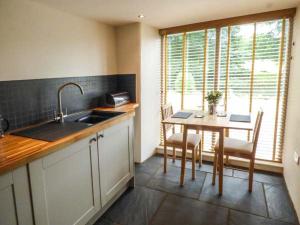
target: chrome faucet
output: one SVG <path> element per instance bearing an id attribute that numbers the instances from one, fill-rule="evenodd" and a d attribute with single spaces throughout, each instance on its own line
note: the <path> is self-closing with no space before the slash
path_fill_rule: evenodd
<path id="1" fill-rule="evenodd" d="M 78 87 L 80 90 L 82 95 L 84 95 L 84 92 L 82 87 L 78 84 L 73 82 L 68 82 L 70 83 L 67 83 L 61 86 L 58 90 L 58 112 L 59 110 L 58 115 L 58 120 L 60 123 L 64 123 L 64 115 L 62 111 L 62 107 L 61 96 L 62 90 L 67 86 L 73 85 Z"/>

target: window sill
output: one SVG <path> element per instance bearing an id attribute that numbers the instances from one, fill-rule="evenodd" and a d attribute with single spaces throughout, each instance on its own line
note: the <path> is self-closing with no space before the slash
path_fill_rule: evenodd
<path id="1" fill-rule="evenodd" d="M 259 160 L 255 160 L 255 169 L 257 170 L 282 174 L 283 174 L 283 164 L 281 163 L 267 161 Z M 245 169 L 249 168 L 249 161 L 247 160 L 233 157 L 229 157 L 229 165 L 232 166 L 236 167 L 245 168 Z M 213 162 L 214 155 L 211 153 L 204 152 L 203 155 L 203 160 L 206 161 Z M 156 153 L 159 154 L 163 154 L 163 146 L 158 146 L 156 149 Z M 168 148 L 168 155 L 172 155 L 173 150 L 170 148 Z M 176 155 L 181 157 L 181 152 L 180 150 L 176 150 Z M 191 153 L 187 151 L 187 158 L 191 159 Z"/>

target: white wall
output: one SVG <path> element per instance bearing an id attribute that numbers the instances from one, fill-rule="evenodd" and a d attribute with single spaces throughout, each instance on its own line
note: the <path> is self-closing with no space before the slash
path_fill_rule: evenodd
<path id="1" fill-rule="evenodd" d="M 160 92 L 161 66 L 160 68 L 161 62 L 161 39 L 157 29 L 147 25 L 143 24 L 141 26 L 141 118 L 142 122 L 141 127 L 142 134 L 141 141 L 141 162 L 153 155 L 155 148 L 159 145 L 160 139 Z"/>
<path id="2" fill-rule="evenodd" d="M 140 62 L 141 54 L 141 38 L 140 40 L 141 28 L 140 23 L 133 23 L 126 25 L 120 26 L 116 28 L 116 41 L 117 57 L 118 71 L 117 69 L 118 74 L 129 74 L 134 73 L 137 77 L 137 86 L 140 88 L 140 78 L 141 66 Z M 139 103 L 140 97 L 140 89 L 139 89 L 137 91 L 137 100 Z"/>
<path id="3" fill-rule="evenodd" d="M 293 157 L 295 150 L 300 156 L 300 138 L 299 134 L 300 120 L 300 108 L 299 104 L 300 94 L 300 78 L 299 74 L 300 68 L 300 7 L 297 8 L 297 14 L 295 19 L 293 41 L 296 43 L 292 50 L 293 59 L 291 63 L 291 69 L 289 85 L 289 91 L 287 113 L 286 130 L 284 144 L 284 156 L 283 160 L 284 168 L 284 174 L 286 182 L 290 195 L 292 199 L 299 218 L 300 218 L 300 166 L 297 166 L 293 159 Z"/>
<path id="4" fill-rule="evenodd" d="M 115 74 L 117 71 L 115 41 L 115 32 L 113 27 L 75 16 L 48 7 L 38 3 L 27 0 L 0 0 L 0 80 L 12 80 L 57 77 L 98 75 Z"/>
<path id="5" fill-rule="evenodd" d="M 157 29 L 140 23 L 135 23 L 114 28 L 110 26 L 69 14 L 29 0 L 0 0 L 0 81 L 7 80 L 36 79 L 45 78 L 102 75 L 121 73 L 125 74 L 132 73 L 136 74 L 137 100 L 140 104 L 140 108 L 136 112 L 136 121 L 135 160 L 140 163 L 151 156 L 159 142 L 159 129 L 160 117 L 159 113 L 160 89 L 160 37 Z"/>
<path id="6" fill-rule="evenodd" d="M 140 106 L 136 114 L 135 135 L 136 133 L 135 148 L 135 162 L 142 162 L 148 158 L 154 153 L 155 149 L 159 143 L 160 127 L 160 109 L 159 111 L 160 102 L 160 37 L 157 29 L 141 23 L 134 23 L 122 26 L 116 28 L 117 38 L 117 51 L 118 73 L 122 74 L 131 73 L 135 73 L 137 76 L 137 101 L 139 102 Z"/>
<path id="7" fill-rule="evenodd" d="M 116 28 L 116 41 L 118 70 L 118 74 L 126 74 L 131 73 L 136 74 L 136 99 L 139 104 L 141 95 L 140 90 L 141 85 L 140 84 L 141 65 L 140 61 L 141 57 L 141 27 L 139 23 L 134 23 L 126 25 L 120 26 Z M 135 162 L 141 162 L 141 106 L 136 110 L 135 123 L 135 133 L 134 154 Z"/>
<path id="8" fill-rule="evenodd" d="M 118 73 L 122 73 L 124 74 L 133 72 L 139 74 L 140 72 L 140 54 L 141 56 L 140 47 L 141 43 L 140 42 L 140 23 L 134 23 L 130 24 L 116 27 L 116 33 L 117 37 L 116 41 L 117 45 L 117 55 L 118 69 Z"/>

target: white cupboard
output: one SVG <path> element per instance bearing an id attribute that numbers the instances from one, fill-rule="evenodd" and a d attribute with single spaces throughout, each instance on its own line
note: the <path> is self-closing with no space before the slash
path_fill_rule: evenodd
<path id="1" fill-rule="evenodd" d="M 131 119 L 123 122 L 112 127 L 106 129 L 102 132 L 98 134 L 98 145 L 99 157 L 101 193 L 101 202 L 103 207 L 117 194 L 132 177 L 134 173 L 133 152 L 133 120 Z"/>
<path id="2" fill-rule="evenodd" d="M 29 164 L 30 177 L 32 192 L 32 199 L 36 225 L 52 225 L 56 224 L 63 225 L 77 225 L 86 224 L 91 217 L 100 209 L 100 197 L 99 178 L 98 159 L 96 135 L 79 141 L 69 146 L 64 149 L 51 154 L 43 158 L 37 160 Z"/>
<path id="3" fill-rule="evenodd" d="M 0 175 L 0 225 L 84 225 L 96 219 L 104 212 L 129 185 L 133 185 L 134 170 L 133 143 L 133 117 L 99 132 L 87 138 L 78 141 L 62 149 L 31 162 L 25 166 L 19 168 L 11 172 Z"/>
<path id="4" fill-rule="evenodd" d="M 26 166 L 23 166 L 16 169 L 11 172 L 6 173 L 0 176 L 0 225 L 33 225 L 33 220 L 31 206 L 30 194 L 28 178 L 28 174 Z"/>

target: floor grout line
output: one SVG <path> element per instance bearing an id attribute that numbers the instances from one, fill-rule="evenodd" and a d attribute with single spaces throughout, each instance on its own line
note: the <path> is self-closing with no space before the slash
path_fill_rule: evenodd
<path id="1" fill-rule="evenodd" d="M 244 211 L 237 209 L 222 205 L 211 202 L 205 201 L 198 198 L 188 197 L 190 196 L 184 196 L 177 193 L 166 192 L 166 191 L 159 189 L 151 187 L 145 186 L 141 186 L 148 189 L 162 192 L 168 195 L 168 196 L 172 195 L 177 197 L 184 198 L 192 200 L 194 200 L 211 205 L 231 210 L 235 210 L 236 211 L 245 213 L 250 214 L 256 216 L 261 216 L 259 217 L 267 218 L 267 217 L 260 215 L 249 212 Z"/>
<path id="2" fill-rule="evenodd" d="M 228 212 L 227 221 L 227 225 L 231 225 L 229 224 L 230 220 L 230 215 L 231 211 L 228 207 Z"/>
<path id="3" fill-rule="evenodd" d="M 266 195 L 265 185 L 266 184 L 262 183 L 263 191 L 264 199 L 266 206 L 267 213 L 267 217 L 270 218 L 269 209 L 267 200 Z"/>
<path id="4" fill-rule="evenodd" d="M 200 200 L 201 192 L 202 194 L 203 187 L 207 178 L 207 173 L 205 173 L 205 177 L 202 185 L 200 189 L 198 200 Z"/>
<path id="5" fill-rule="evenodd" d="M 200 202 L 215 206 L 228 209 L 230 210 L 234 210 L 239 212 L 246 213 L 252 215 L 261 217 L 269 219 L 271 219 L 272 218 L 268 217 L 268 210 L 267 212 L 267 216 L 265 216 L 253 213 L 253 212 L 246 211 L 234 208 L 222 205 L 212 202 L 207 201 L 197 198 L 195 198 L 178 194 L 178 193 L 167 192 L 167 191 L 152 187 L 148 186 L 141 186 L 152 190 L 159 191 L 165 193 L 169 195 L 173 195 L 178 197 L 185 198 L 193 200 L 196 200 Z M 201 189 L 201 193 L 200 191 L 199 197 L 200 197 L 204 184 L 205 180 L 204 179 Z M 205 179 L 207 178 L 207 173 L 210 173 L 208 172 L 202 172 L 205 173 Z M 237 179 L 241 179 L 243 178 L 239 178 Z"/>
<path id="6" fill-rule="evenodd" d="M 227 208 L 227 209 L 236 211 L 248 214 L 261 217 L 265 218 L 269 218 L 268 219 L 270 218 L 262 215 L 256 214 L 252 212 L 242 210 L 235 208 L 234 208 L 227 206 L 222 205 L 217 203 L 207 201 L 200 199 L 196 199 L 199 201 L 209 204 L 216 206 L 223 207 L 223 208 Z"/>
<path id="7" fill-rule="evenodd" d="M 232 174 L 230 175 L 223 174 L 224 176 L 237 178 L 247 180 L 250 178 L 246 177 L 248 178 L 239 177 L 234 175 L 234 171 L 248 172 L 248 170 L 244 170 L 239 168 L 231 167 L 225 167 L 223 168 L 232 170 Z M 259 181 L 254 179 L 255 182 L 266 184 L 275 185 L 281 185 L 280 183 L 276 184 L 278 183 L 267 182 Z M 199 170 L 201 169 L 196 169 L 196 173 L 198 171 L 212 174 L 214 172 Z M 180 166 L 175 164 L 171 165 L 174 167 L 180 168 Z M 270 176 L 274 176 L 273 174 L 269 174 L 265 173 L 267 174 L 261 173 L 264 175 Z M 204 165 L 208 165 L 213 166 L 209 163 L 204 163 Z M 279 178 L 283 178 L 282 176 L 278 176 L 274 175 Z M 190 168 L 185 168 L 188 169 L 192 169 Z"/>
<path id="8" fill-rule="evenodd" d="M 159 205 L 157 209 L 153 215 L 151 219 L 150 217 L 149 225 L 151 225 L 155 217 L 159 211 L 159 210 L 162 206 L 162 205 L 165 201 L 169 195 L 169 193 L 166 193 L 165 197 L 163 199 Z"/>

